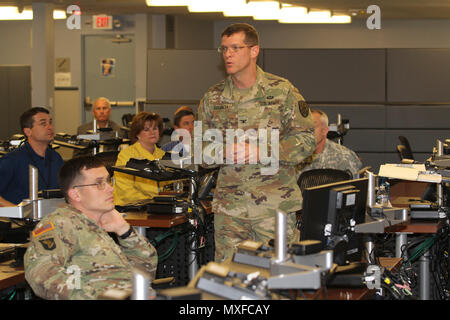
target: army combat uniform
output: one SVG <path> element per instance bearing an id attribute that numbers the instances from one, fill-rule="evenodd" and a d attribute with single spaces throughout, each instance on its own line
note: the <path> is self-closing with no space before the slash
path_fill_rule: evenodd
<path id="1" fill-rule="evenodd" d="M 225 134 L 225 129 L 236 129 L 249 130 L 268 129 L 268 155 L 277 147 L 280 155 L 277 160 L 278 170 L 272 174 L 262 174 L 262 169 L 270 166 L 261 164 L 225 164 L 221 166 L 212 204 L 215 223 L 215 236 L 216 260 L 219 261 L 231 256 L 235 246 L 245 239 L 266 242 L 274 237 L 276 209 L 288 213 L 288 226 L 287 230 L 289 239 L 293 239 L 295 220 L 294 212 L 301 209 L 301 194 L 295 178 L 295 166 L 315 150 L 314 123 L 308 106 L 296 88 L 286 79 L 265 72 L 257 66 L 257 76 L 255 84 L 251 88 L 242 90 L 235 87 L 230 76 L 209 89 L 200 103 L 198 113 L 203 135 L 210 129 L 218 129 Z M 273 129 L 279 130 L 279 139 L 274 144 L 270 143 Z M 203 142 L 203 153 L 209 146 L 209 142 Z M 227 147 L 223 145 L 223 154 Z"/>
<path id="2" fill-rule="evenodd" d="M 302 172 L 314 169 L 321 169 L 328 168 L 351 172 L 352 175 L 356 175 L 358 171 L 362 168 L 362 163 L 356 154 L 356 153 L 346 147 L 328 139 L 326 140 L 323 151 L 319 154 L 314 154 L 306 159 L 298 165 L 298 178 Z"/>
<path id="3" fill-rule="evenodd" d="M 117 245 L 107 232 L 78 210 L 68 204 L 64 208 L 59 208 L 40 221 L 32 233 L 30 243 L 24 258 L 25 278 L 37 296 L 47 299 L 97 299 L 106 289 L 132 289 L 132 266 L 139 266 L 154 276 L 157 264 L 157 252 L 145 238 L 133 231 L 126 239 L 117 238 L 120 245 Z"/>

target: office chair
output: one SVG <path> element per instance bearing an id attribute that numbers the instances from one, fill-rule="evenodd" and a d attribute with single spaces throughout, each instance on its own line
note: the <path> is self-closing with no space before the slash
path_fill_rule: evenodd
<path id="1" fill-rule="evenodd" d="M 402 162 L 406 160 L 413 161 L 412 156 L 408 151 L 406 147 L 403 145 L 397 145 L 397 152 Z"/>
<path id="2" fill-rule="evenodd" d="M 397 146 L 397 150 L 399 154 L 401 160 L 406 159 L 414 160 L 414 157 L 409 142 L 407 138 L 403 136 L 398 136 L 398 137 L 400 141 L 400 145 Z"/>
<path id="3" fill-rule="evenodd" d="M 353 178 L 351 172 L 335 169 L 326 168 L 328 169 L 314 169 L 307 171 L 303 172 L 300 176 L 297 182 L 303 194 L 303 190 L 307 188 L 335 182 L 349 180 Z"/>
<path id="4" fill-rule="evenodd" d="M 101 152 L 96 154 L 95 157 L 101 160 L 104 164 L 110 175 L 111 176 L 113 176 L 114 171 L 112 170 L 112 166 L 114 166 L 117 160 L 117 159 L 119 152 L 120 151 L 104 151 L 106 152 Z"/>

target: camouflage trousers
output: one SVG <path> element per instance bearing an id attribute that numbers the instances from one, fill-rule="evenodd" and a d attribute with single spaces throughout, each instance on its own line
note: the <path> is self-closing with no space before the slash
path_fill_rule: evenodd
<path id="1" fill-rule="evenodd" d="M 266 217 L 259 219 L 252 219 L 236 217 L 222 214 L 215 214 L 214 217 L 215 257 L 215 261 L 220 262 L 224 261 L 232 256 L 238 244 L 245 240 L 261 241 L 267 246 L 270 239 L 275 239 L 275 230 L 276 226 L 275 209 L 274 214 L 270 217 Z M 299 240 L 299 232 L 296 227 L 296 217 L 295 213 L 288 213 L 286 226 L 287 240 L 288 243 Z"/>

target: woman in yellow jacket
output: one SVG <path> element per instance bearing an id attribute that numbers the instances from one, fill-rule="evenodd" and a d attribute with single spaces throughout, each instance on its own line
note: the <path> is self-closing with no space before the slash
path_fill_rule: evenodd
<path id="1" fill-rule="evenodd" d="M 159 141 L 163 128 L 163 122 L 161 117 L 157 113 L 141 112 L 132 119 L 129 136 L 133 144 L 120 152 L 116 162 L 116 166 L 124 166 L 128 162 L 130 158 L 151 160 L 160 159 L 164 156 L 165 152 L 158 148 L 155 144 Z M 114 201 L 115 205 L 122 205 L 139 200 L 152 198 L 158 194 L 158 186 L 156 181 L 119 172 L 115 172 Z"/>

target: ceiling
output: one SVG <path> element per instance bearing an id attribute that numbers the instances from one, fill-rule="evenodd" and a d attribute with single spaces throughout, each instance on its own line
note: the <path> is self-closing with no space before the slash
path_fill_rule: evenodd
<path id="1" fill-rule="evenodd" d="M 382 19 L 450 19 L 450 0 L 282 0 L 282 2 L 287 3 L 304 6 L 315 9 L 330 9 L 339 14 L 350 14 L 355 18 L 364 18 L 371 14 L 366 14 L 366 10 L 369 5 L 377 4 L 380 7 Z M 61 9 L 65 10 L 70 4 L 76 4 L 80 7 L 83 14 L 91 15 L 94 14 L 108 14 L 112 15 L 142 13 L 177 15 L 190 15 L 192 18 L 209 20 L 226 19 L 221 13 L 199 13 L 193 14 L 188 11 L 186 7 L 147 7 L 144 0 L 40 0 L 36 1 L 28 0 L 0 0 L 0 5 L 13 5 L 22 6 L 26 8 L 31 6 L 33 2 L 40 2 L 53 3 L 56 9 Z"/>

